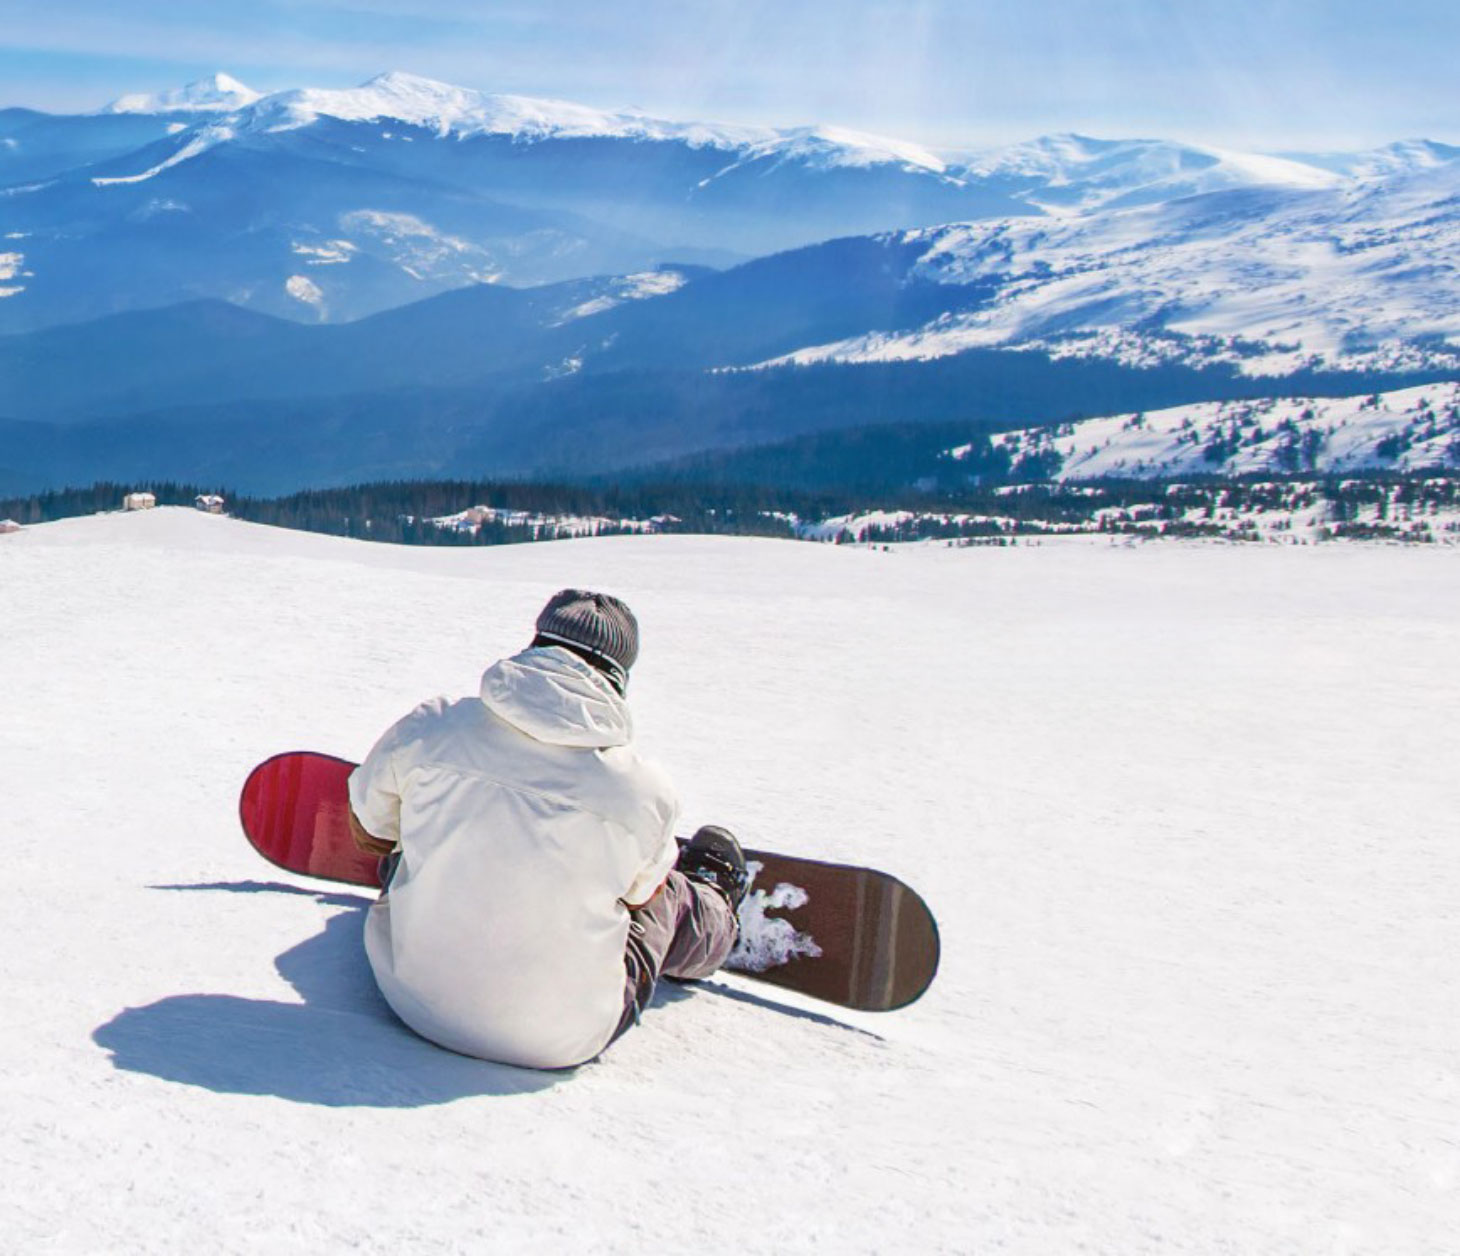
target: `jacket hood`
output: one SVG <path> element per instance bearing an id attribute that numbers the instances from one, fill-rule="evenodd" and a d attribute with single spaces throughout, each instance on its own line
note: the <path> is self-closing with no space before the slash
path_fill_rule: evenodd
<path id="1" fill-rule="evenodd" d="M 482 676 L 480 699 L 495 715 L 536 740 L 553 745 L 598 748 L 626 745 L 633 739 L 633 725 L 628 705 L 602 673 L 567 650 L 555 647 L 535 647 L 495 663 Z"/>

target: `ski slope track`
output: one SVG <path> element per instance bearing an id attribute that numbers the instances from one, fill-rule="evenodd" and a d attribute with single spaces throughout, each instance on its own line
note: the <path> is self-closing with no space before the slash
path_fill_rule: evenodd
<path id="1" fill-rule="evenodd" d="M 1448 548 L 1120 546 L 1092 538 L 1000 549 L 864 548 L 744 539 L 642 536 L 472 550 L 407 550 L 257 527 L 189 510 L 72 519 L 0 536 L 8 647 L 0 656 L 9 928 L 0 956 L 0 1246 L 15 1252 L 401 1253 L 455 1251 L 929 1252 L 1450 1253 L 1460 1229 L 1459 872 L 1454 858 L 1460 586 Z M 670 989 L 599 1063 L 559 1075 L 500 1068 L 435 1049 L 393 1022 L 359 952 L 365 896 L 285 876 L 255 858 L 236 828 L 236 793 L 249 767 L 280 748 L 306 745 L 354 756 L 422 697 L 474 692 L 481 666 L 520 645 L 546 595 L 574 583 L 626 596 L 645 629 L 632 695 L 642 744 L 679 783 L 685 829 L 718 820 L 755 844 L 887 868 L 923 891 L 940 920 L 945 962 L 933 989 L 913 1008 L 876 1018 L 770 997 L 736 976 Z"/>

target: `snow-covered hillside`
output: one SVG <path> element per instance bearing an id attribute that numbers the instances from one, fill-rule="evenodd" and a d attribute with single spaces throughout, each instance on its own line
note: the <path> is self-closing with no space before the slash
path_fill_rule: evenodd
<path id="1" fill-rule="evenodd" d="M 1257 186 L 1310 190 L 1338 185 L 1341 173 L 1308 161 L 1146 139 L 1108 140 L 1073 134 L 1057 134 L 979 154 L 954 169 L 962 177 L 1008 184 L 1021 197 L 1050 214 L 1059 215 L 1156 203 L 1209 192 Z"/>
<path id="2" fill-rule="evenodd" d="M 784 516 L 795 536 L 815 541 L 882 546 L 911 542 L 938 543 L 951 547 L 1010 547 L 1078 537 L 1107 539 L 1111 542 L 1199 540 L 1308 546 L 1352 542 L 1460 547 L 1460 478 L 1440 475 L 1398 480 L 1356 479 L 1339 481 L 1301 476 L 1269 480 L 1163 482 L 1142 493 L 1115 479 L 1095 484 L 1036 481 L 1003 485 L 986 491 L 980 510 L 866 509 L 814 520 Z"/>
<path id="3" fill-rule="evenodd" d="M 1372 149 L 1349 153 L 1339 152 L 1290 154 L 1289 158 L 1301 164 L 1329 170 L 1348 178 L 1363 179 L 1380 179 L 1417 173 L 1438 168 L 1460 159 L 1460 147 L 1430 140 L 1413 139 L 1396 142 Z"/>
<path id="4" fill-rule="evenodd" d="M 1388 370 L 1460 367 L 1460 219 L 1453 209 L 1460 192 L 1460 163 L 1447 163 L 1388 180 L 1360 180 L 1324 190 L 1245 189 L 1191 197 L 1146 207 L 1049 221 L 1027 220 L 963 224 L 906 233 L 899 238 L 921 254 L 913 274 L 936 283 L 987 286 L 992 296 L 972 311 L 944 313 L 919 328 L 872 333 L 787 354 L 777 362 L 927 360 L 974 348 L 1012 347 L 1118 360 L 1134 365 L 1226 363 L 1252 374 L 1286 374 L 1309 368 Z"/>
<path id="5" fill-rule="evenodd" d="M 1347 398 L 1300 397 L 1189 405 L 1145 413 L 1108 416 L 1058 426 L 1015 430 L 994 437 L 1016 460 L 1039 459 L 1052 478 L 1077 480 L 1109 477 L 1165 478 L 1198 475 L 1290 474 L 1296 472 L 1354 474 L 1370 471 L 1420 471 L 1460 467 L 1460 384 L 1448 383 Z M 964 451 L 949 451 L 955 459 Z"/>
<path id="6" fill-rule="evenodd" d="M 6 1249 L 55 1252 L 586 1251 L 807 1252 L 1449 1252 L 1460 1223 L 1460 1074 L 1453 1034 L 1460 1017 L 1460 882 L 1446 825 L 1460 803 L 1453 769 L 1460 597 L 1453 551 L 1059 544 L 1009 549 L 873 549 L 647 536 L 468 551 L 403 551 L 162 510 L 41 525 L 0 539 L 8 646 L 0 655 L 9 931 L 0 955 L 0 1184 Z M 481 664 L 520 645 L 544 597 L 575 582 L 616 590 L 640 611 L 645 647 L 631 690 L 642 740 L 682 787 L 685 825 L 720 819 L 756 842 L 890 868 L 926 893 L 942 924 L 944 969 L 920 1004 L 880 1018 L 785 1002 L 734 977 L 670 992 L 598 1065 L 554 1076 L 494 1067 L 430 1048 L 390 1019 L 359 955 L 363 895 L 285 877 L 252 856 L 236 828 L 235 793 L 254 761 L 297 745 L 359 755 L 385 725 L 427 694 L 474 692 Z"/>

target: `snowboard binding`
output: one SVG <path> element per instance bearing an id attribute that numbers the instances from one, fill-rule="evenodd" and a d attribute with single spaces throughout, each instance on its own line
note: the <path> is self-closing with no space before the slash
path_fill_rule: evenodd
<path id="1" fill-rule="evenodd" d="M 676 866 L 685 877 L 714 887 L 726 897 L 733 911 L 738 911 L 748 889 L 749 877 L 745 856 L 737 839 L 727 830 L 718 826 L 709 825 L 700 827 L 680 851 Z"/>

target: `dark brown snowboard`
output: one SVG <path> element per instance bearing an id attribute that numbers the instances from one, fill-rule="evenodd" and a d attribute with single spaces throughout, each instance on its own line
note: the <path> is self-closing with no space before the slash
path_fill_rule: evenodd
<path id="1" fill-rule="evenodd" d="M 934 978 L 940 957 L 936 923 L 921 897 L 895 877 L 874 870 L 747 850 L 754 881 L 741 910 L 742 940 L 727 967 L 741 975 L 858 1010 L 876 1011 L 898 1009 L 919 998 Z M 354 763 L 314 752 L 293 752 L 273 757 L 256 767 L 246 781 L 240 799 L 240 817 L 249 840 L 267 860 L 291 872 L 361 886 L 378 887 L 377 862 L 357 851 L 349 832 L 346 782 Z"/>

